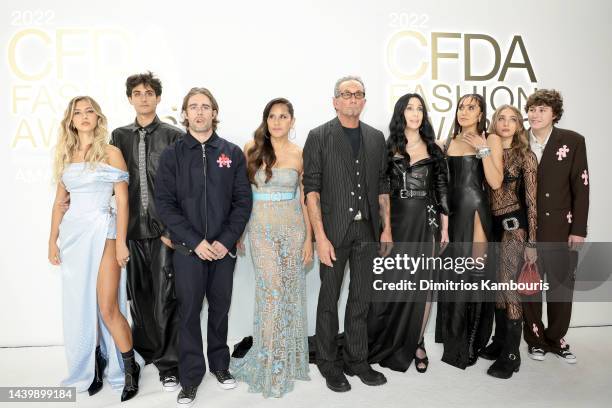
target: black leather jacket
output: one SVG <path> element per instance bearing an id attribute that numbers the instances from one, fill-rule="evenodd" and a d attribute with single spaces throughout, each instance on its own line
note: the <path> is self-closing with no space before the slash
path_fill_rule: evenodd
<path id="1" fill-rule="evenodd" d="M 138 161 L 139 134 L 137 130 L 141 127 L 136 121 L 132 124 L 115 129 L 112 134 L 110 143 L 120 149 L 127 164 L 129 175 L 129 216 L 127 236 L 129 240 L 152 238 L 156 238 L 165 233 L 165 227 L 159 219 L 155 207 L 155 180 L 160 156 L 164 149 L 186 134 L 182 130 L 162 121 L 156 116 L 153 122 L 144 128 L 147 132 L 145 137 L 147 166 L 146 167 L 148 194 L 148 208 L 144 217 L 141 214 L 140 179 Z"/>
<path id="2" fill-rule="evenodd" d="M 390 159 L 388 168 L 392 198 L 407 197 L 418 199 L 428 199 L 435 204 L 439 213 L 448 215 L 447 182 L 447 173 L 444 160 L 430 157 L 419 161 L 410 166 L 407 158 L 395 156 Z"/>

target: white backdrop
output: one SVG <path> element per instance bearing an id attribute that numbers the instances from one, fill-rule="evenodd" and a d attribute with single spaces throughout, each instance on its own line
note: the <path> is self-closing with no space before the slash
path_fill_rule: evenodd
<path id="1" fill-rule="evenodd" d="M 527 95 L 537 88 L 552 87 L 564 93 L 566 111 L 559 126 L 573 129 L 586 136 L 592 186 L 589 225 L 589 241 L 612 241 L 611 200 L 608 161 L 607 108 L 612 82 L 608 69 L 612 64 L 610 15 L 612 11 L 609 1 L 517 1 L 503 5 L 485 0 L 456 2 L 393 1 L 271 2 L 199 2 L 183 6 L 180 2 L 123 2 L 108 0 L 102 3 L 46 2 L 9 0 L 0 5 L 4 23 L 0 32 L 0 44 L 5 62 L 0 68 L 0 120 L 4 137 L 0 146 L 3 233 L 0 237 L 0 346 L 62 344 L 60 269 L 49 265 L 46 258 L 51 206 L 55 187 L 51 183 L 51 149 L 55 142 L 57 126 L 68 99 L 80 93 L 94 96 L 109 119 L 111 129 L 132 121 L 134 113 L 125 96 L 124 80 L 130 74 L 150 69 L 162 79 L 164 88 L 159 113 L 167 119 L 177 118 L 182 97 L 192 85 L 209 87 L 220 103 L 220 135 L 242 146 L 258 125 L 265 102 L 277 96 L 289 97 L 296 109 L 296 142 L 303 146 L 308 130 L 334 116 L 331 100 L 334 80 L 347 74 L 359 74 L 366 82 L 367 102 L 363 120 L 386 132 L 395 99 L 408 91 L 419 90 L 427 99 L 436 131 L 444 137 L 450 130 L 457 95 L 469 92 L 486 93 L 488 104 L 498 105 L 509 102 L 523 106 Z M 253 270 L 248 256 L 238 260 L 230 320 L 230 339 L 250 334 L 253 309 Z M 612 324 L 610 303 L 576 304 L 572 325 Z M 318 285 L 318 266 L 307 272 L 309 328 L 313 333 Z"/>

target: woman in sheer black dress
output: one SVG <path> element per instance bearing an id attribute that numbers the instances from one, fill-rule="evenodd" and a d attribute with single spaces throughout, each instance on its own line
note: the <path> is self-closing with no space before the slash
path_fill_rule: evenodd
<path id="1" fill-rule="evenodd" d="M 517 280 L 517 274 L 524 261 L 532 263 L 536 261 L 537 255 L 535 246 L 537 221 L 537 207 L 536 203 L 538 163 L 534 153 L 530 150 L 521 112 L 513 106 L 503 105 L 496 110 L 491 121 L 490 131 L 501 136 L 503 149 L 504 175 L 502 187 L 497 190 L 490 191 L 494 238 L 498 245 L 498 256 L 496 262 L 498 282 L 507 283 Z M 487 372 L 491 376 L 506 379 L 519 369 L 520 363 L 519 347 L 522 330 L 522 313 L 521 300 L 517 291 L 509 290 L 498 292 L 495 311 L 495 333 L 492 343 L 479 353 L 483 358 L 495 361 Z"/>

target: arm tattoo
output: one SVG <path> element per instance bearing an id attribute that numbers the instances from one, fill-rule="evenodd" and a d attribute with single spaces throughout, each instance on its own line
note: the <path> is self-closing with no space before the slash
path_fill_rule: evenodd
<path id="1" fill-rule="evenodd" d="M 388 221 L 390 217 L 390 213 L 389 196 L 388 194 L 381 194 L 383 195 L 379 195 L 379 214 L 380 216 L 383 229 L 386 229 L 388 226 Z"/>
<path id="2" fill-rule="evenodd" d="M 314 228 L 319 224 L 317 223 L 322 223 L 322 215 L 321 211 L 320 198 L 317 193 L 309 193 L 309 199 L 307 200 L 311 205 L 307 205 L 308 213 L 310 217 L 312 227 Z"/>
<path id="3" fill-rule="evenodd" d="M 315 197 L 315 199 L 314 218 L 316 222 L 321 222 L 322 220 L 321 208 L 320 201 L 318 197 Z"/>

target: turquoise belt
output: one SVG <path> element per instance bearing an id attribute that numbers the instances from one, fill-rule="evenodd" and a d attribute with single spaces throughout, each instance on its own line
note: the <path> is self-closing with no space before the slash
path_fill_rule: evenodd
<path id="1" fill-rule="evenodd" d="M 258 201 L 282 201 L 291 200 L 295 198 L 295 192 L 275 192 L 271 193 L 253 192 L 253 200 Z"/>

